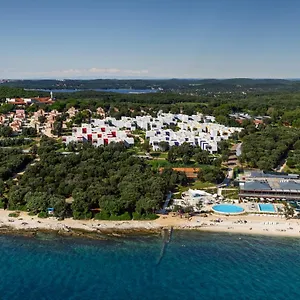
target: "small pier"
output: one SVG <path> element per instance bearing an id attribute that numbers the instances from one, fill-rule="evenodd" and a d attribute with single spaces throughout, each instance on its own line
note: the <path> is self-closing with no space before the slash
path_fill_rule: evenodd
<path id="1" fill-rule="evenodd" d="M 159 265 L 163 258 L 168 244 L 170 243 L 172 237 L 173 231 L 173 227 L 169 227 L 171 228 L 166 228 L 162 229 L 161 235 L 162 233 L 162 238 L 163 244 L 162 242 L 162 247 L 159 258 L 158 259 L 156 265 Z"/>

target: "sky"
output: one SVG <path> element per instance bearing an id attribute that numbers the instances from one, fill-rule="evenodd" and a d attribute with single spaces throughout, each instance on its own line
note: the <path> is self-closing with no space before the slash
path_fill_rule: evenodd
<path id="1" fill-rule="evenodd" d="M 0 0 L 0 79 L 77 78 L 231 78 L 235 77 L 264 78 L 300 78 L 300 0 L 50 0 Z"/>

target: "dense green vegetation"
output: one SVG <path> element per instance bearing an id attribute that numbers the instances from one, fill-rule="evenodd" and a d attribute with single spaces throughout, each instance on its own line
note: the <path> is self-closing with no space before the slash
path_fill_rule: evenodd
<path id="1" fill-rule="evenodd" d="M 263 115 L 271 117 L 269 123 L 277 123 L 281 124 L 286 123 L 295 126 L 300 122 L 299 106 L 300 96 L 300 83 L 293 81 L 279 81 L 285 86 L 290 86 L 297 87 L 296 89 L 286 90 L 275 87 L 269 91 L 252 89 L 252 88 L 243 93 L 232 89 L 230 93 L 226 92 L 215 93 L 211 92 L 201 93 L 183 93 L 169 92 L 146 94 L 122 94 L 106 92 L 88 91 L 81 91 L 73 93 L 55 93 L 56 101 L 53 105 L 49 106 L 43 105 L 32 105 L 26 108 L 27 111 L 35 111 L 41 108 L 46 110 L 56 109 L 59 111 L 66 111 L 68 108 L 73 107 L 83 110 L 88 109 L 95 112 L 98 107 L 102 107 L 107 114 L 113 117 L 119 118 L 122 116 L 134 116 L 148 113 L 155 116 L 160 109 L 166 112 L 193 114 L 197 112 L 216 116 L 218 122 L 230 125 L 238 125 L 235 121 L 229 118 L 227 114 L 238 112 L 246 112 L 254 116 Z M 19 88 L 10 88 L 6 86 L 0 86 L 0 98 L 3 102 L 6 97 L 27 96 L 42 96 L 46 93 L 35 91 L 25 91 Z M 0 113 L 4 113 L 14 108 L 9 104 L 5 104 L 0 107 Z M 248 86 L 247 80 L 244 86 Z M 269 82 L 265 80 L 265 85 Z"/>
<path id="2" fill-rule="evenodd" d="M 128 95 L 88 91 L 71 94 L 58 94 L 56 102 L 47 109 L 56 109 L 60 111 L 65 111 L 72 106 L 81 110 L 88 109 L 95 112 L 98 106 L 103 108 L 107 115 L 118 118 L 122 116 L 128 116 L 133 117 L 147 113 L 156 116 L 158 111 L 177 113 L 184 113 L 190 115 L 199 112 L 205 115 L 214 115 L 219 123 L 231 126 L 241 126 L 233 119 L 228 117 L 229 114 L 239 112 L 246 112 L 253 116 L 266 116 L 271 117 L 266 122 L 280 125 L 285 124 L 299 127 L 300 121 L 299 105 L 300 99 L 300 92 L 264 92 L 258 93 L 250 92 L 246 94 L 237 93 L 227 94 L 229 93 L 199 95 L 195 96 L 170 93 Z"/>
<path id="3" fill-rule="evenodd" d="M 300 137 L 300 133 L 297 129 L 282 127 L 274 127 L 268 126 L 261 130 L 250 134 L 244 137 L 243 140 L 242 154 L 240 158 L 240 162 L 245 162 L 251 167 L 257 167 L 263 170 L 270 170 L 276 167 L 282 159 L 286 156 L 288 152 L 298 140 Z"/>
<path id="4" fill-rule="evenodd" d="M 300 149 L 295 150 L 290 152 L 289 153 L 286 164 L 290 169 L 299 173 L 300 171 Z"/>
<path id="5" fill-rule="evenodd" d="M 0 137 L 9 137 L 13 135 L 13 131 L 11 127 L 2 125 L 0 125 Z"/>
<path id="6" fill-rule="evenodd" d="M 2 180 L 6 180 L 10 178 L 14 173 L 18 172 L 24 168 L 31 160 L 31 156 L 23 154 L 21 150 L 19 149 L 4 148 L 0 148 L 0 179 Z"/>
<path id="7" fill-rule="evenodd" d="M 28 138 L 16 137 L 18 138 L 10 138 L 0 139 L 0 147 L 13 147 L 29 145 L 32 143 L 32 140 Z"/>
<path id="8" fill-rule="evenodd" d="M 221 168 L 214 166 L 203 166 L 199 171 L 198 175 L 198 179 L 202 182 L 208 182 L 217 184 L 221 183 L 225 179 L 225 175 Z"/>
<path id="9" fill-rule="evenodd" d="M 296 172 L 300 173 L 300 140 L 299 140 L 294 144 L 293 149 L 293 150 L 289 152 L 288 157 L 286 163 L 286 165 L 289 169 L 289 171 Z"/>
<path id="10" fill-rule="evenodd" d="M 0 137 L 2 137 L 6 138 L 11 137 L 15 135 L 17 135 L 16 134 L 10 126 L 4 125 L 0 125 Z M 33 137 L 37 136 L 37 131 L 35 128 L 31 127 L 24 127 L 21 133 L 23 137 Z"/>
<path id="11" fill-rule="evenodd" d="M 0 87 L 0 99 L 11 98 L 19 98 L 23 97 L 25 98 L 41 96 L 49 96 L 49 93 L 37 91 L 31 91 L 25 90 L 26 86 L 22 88 L 22 84 L 18 86 L 14 87 L 10 87 L 4 84 L 1 84 Z"/>
<path id="12" fill-rule="evenodd" d="M 46 212 L 47 207 L 54 207 L 56 215 L 61 216 L 65 215 L 68 209 L 64 199 L 72 197 L 73 201 L 70 208 L 74 218 L 92 218 L 92 210 L 100 208 L 101 212 L 96 218 L 114 219 L 123 218 L 150 218 L 156 210 L 161 207 L 167 192 L 178 184 L 185 184 L 186 176 L 168 169 L 161 174 L 155 171 L 144 161 L 136 157 L 121 144 L 112 144 L 106 147 L 100 147 L 96 148 L 86 143 L 78 152 L 66 156 L 56 153 L 60 145 L 49 139 L 43 139 L 38 150 L 40 161 L 27 168 L 25 173 L 19 180 L 18 185 L 11 185 L 8 197 L 8 205 L 10 209 L 26 207 L 30 211 L 34 213 Z"/>

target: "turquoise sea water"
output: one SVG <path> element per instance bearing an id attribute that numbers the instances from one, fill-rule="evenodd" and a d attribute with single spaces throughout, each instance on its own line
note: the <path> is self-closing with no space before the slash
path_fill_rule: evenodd
<path id="1" fill-rule="evenodd" d="M 300 239 L 193 232 L 174 232 L 172 239 L 163 252 L 161 237 L 133 237 L 112 239 L 108 241 L 99 241 L 65 238 L 60 237 L 48 240 L 22 237 L 0 236 L 0 299 L 173 299 L 300 299 Z"/>

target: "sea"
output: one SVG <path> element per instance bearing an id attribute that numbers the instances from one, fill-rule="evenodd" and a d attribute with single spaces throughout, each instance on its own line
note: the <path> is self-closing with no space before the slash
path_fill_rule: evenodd
<path id="1" fill-rule="evenodd" d="M 0 235 L 0 299 L 146 299 L 180 299 L 300 299 L 300 239 L 262 236 L 186 231 L 174 231 L 171 241 L 167 243 L 159 236 L 138 236 L 112 237 L 105 240 L 97 240 L 46 235 L 31 237 Z"/>

